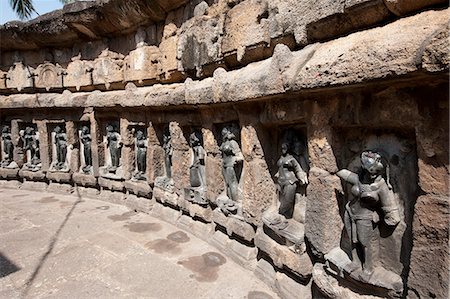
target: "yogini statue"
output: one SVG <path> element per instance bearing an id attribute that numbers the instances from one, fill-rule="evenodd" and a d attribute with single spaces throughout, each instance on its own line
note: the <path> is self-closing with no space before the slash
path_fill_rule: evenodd
<path id="1" fill-rule="evenodd" d="M 24 150 L 30 152 L 30 160 L 26 163 L 29 167 L 34 166 L 32 168 L 36 167 L 40 162 L 39 140 L 34 128 L 32 127 L 26 127 L 25 129 L 23 138 L 24 142 Z"/>
<path id="2" fill-rule="evenodd" d="M 206 185 L 205 172 L 205 162 L 206 152 L 201 144 L 201 139 L 198 132 L 193 132 L 190 136 L 190 143 L 193 153 L 193 161 L 190 167 L 190 181 L 191 187 L 203 187 Z"/>
<path id="3" fill-rule="evenodd" d="M 295 197 L 298 186 L 308 184 L 307 175 L 293 154 L 294 147 L 294 143 L 284 140 L 281 146 L 281 156 L 277 163 L 278 171 L 275 175 L 277 182 L 277 190 L 280 203 L 277 216 L 271 217 L 270 222 L 271 225 L 276 225 L 278 229 L 284 229 L 288 224 L 287 219 L 291 219 L 293 217 L 295 202 Z"/>
<path id="4" fill-rule="evenodd" d="M 54 142 L 56 146 L 56 156 L 57 160 L 55 166 L 54 166 L 56 170 L 60 170 L 66 167 L 67 149 L 67 135 L 62 129 L 59 125 L 54 128 L 55 137 L 53 138 L 55 138 Z"/>
<path id="5" fill-rule="evenodd" d="M 92 166 L 92 159 L 91 144 L 92 140 L 89 127 L 87 126 L 83 126 L 81 130 L 80 138 L 83 145 L 84 165 L 81 170 L 85 173 L 90 173 Z"/>
<path id="6" fill-rule="evenodd" d="M 137 171 L 135 175 L 134 174 L 134 179 L 141 180 L 145 180 L 146 165 L 147 143 L 145 136 L 145 135 L 142 130 L 138 130 L 136 134 L 136 153 L 137 167 Z"/>
<path id="7" fill-rule="evenodd" d="M 219 196 L 217 202 L 221 210 L 225 215 L 234 214 L 237 218 L 242 218 L 242 208 L 239 202 L 239 183 L 240 171 L 242 168 L 243 156 L 231 127 L 224 127 L 221 132 L 222 136 L 222 143 L 219 149 L 222 153 L 222 171 L 225 183 L 226 191 L 226 197 Z"/>
<path id="8" fill-rule="evenodd" d="M 171 142 L 171 136 L 169 132 L 168 132 L 164 134 L 163 139 L 163 147 L 165 155 L 165 164 L 166 176 L 167 178 L 171 178 L 172 176 L 171 170 L 172 164 L 172 160 L 173 150 Z"/>
<path id="9" fill-rule="evenodd" d="M 115 172 L 119 166 L 120 162 L 121 142 L 121 137 L 120 135 L 111 124 L 108 124 L 106 128 L 106 136 L 107 148 L 109 148 L 111 161 L 111 165 L 108 167 L 108 171 L 112 173 L 116 173 Z"/>
<path id="10" fill-rule="evenodd" d="M 381 214 L 384 215 L 384 222 L 390 226 L 396 226 L 400 221 L 400 217 L 397 204 L 394 197 L 389 179 L 389 165 L 379 152 L 367 150 L 362 152 L 360 157 L 361 167 L 357 173 L 344 169 L 336 173 L 339 177 L 352 185 L 351 194 L 353 196 L 345 206 L 344 224 L 352 245 L 352 251 L 351 258 L 352 260 L 351 271 L 362 269 L 364 274 L 369 275 L 373 272 L 374 266 L 373 262 L 374 256 L 371 246 L 371 241 L 376 227 L 380 219 L 379 211 L 381 206 Z"/>
<path id="11" fill-rule="evenodd" d="M 3 149 L 4 155 L 1 164 L 2 167 L 6 167 L 10 165 L 13 161 L 13 153 L 14 147 L 12 142 L 12 138 L 9 126 L 4 126 L 2 130 L 2 136 L 1 136 L 3 143 Z"/>

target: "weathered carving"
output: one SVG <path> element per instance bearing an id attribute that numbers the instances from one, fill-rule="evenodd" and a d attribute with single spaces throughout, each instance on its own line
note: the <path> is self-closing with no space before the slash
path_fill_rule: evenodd
<path id="1" fill-rule="evenodd" d="M 39 145 L 39 132 L 36 132 L 34 128 L 28 125 L 25 129 L 20 131 L 20 135 L 23 141 L 24 147 L 26 154 L 26 162 L 23 167 L 25 170 L 36 171 L 41 170 L 41 165 Z"/>
<path id="2" fill-rule="evenodd" d="M 82 161 L 82 169 L 81 167 L 82 172 L 86 174 L 90 174 L 92 171 L 92 155 L 91 146 L 92 138 L 90 132 L 90 130 L 88 126 L 83 126 L 81 129 L 80 136 L 80 140 L 82 144 L 83 153 L 84 161 Z"/>
<path id="3" fill-rule="evenodd" d="M 148 142 L 144 133 L 141 129 L 136 132 L 136 145 L 135 143 L 136 149 L 136 159 L 137 169 L 133 177 L 134 180 L 146 180 L 146 175 L 147 153 Z"/>
<path id="4" fill-rule="evenodd" d="M 163 146 L 165 157 L 164 155 L 165 161 L 165 173 L 167 178 L 171 178 L 172 176 L 171 170 L 172 168 L 172 159 L 173 151 L 170 132 L 166 132 L 163 137 Z"/>
<path id="5" fill-rule="evenodd" d="M 370 276 L 373 271 L 373 251 L 371 247 L 371 242 L 374 230 L 380 220 L 380 215 L 384 217 L 384 221 L 387 225 L 394 226 L 400 222 L 400 218 L 389 180 L 389 167 L 386 161 L 379 152 L 372 151 L 364 151 L 361 155 L 361 168 L 359 173 L 355 173 L 346 169 L 340 170 L 337 174 L 340 178 L 352 185 L 351 191 L 353 198 L 345 205 L 345 227 L 351 240 L 352 248 L 352 255 L 351 253 L 352 265 L 351 270 L 363 269 L 364 274 Z"/>
<path id="6" fill-rule="evenodd" d="M 11 130 L 9 126 L 5 125 L 2 130 L 2 137 L 1 135 L 2 143 L 2 151 L 3 155 L 1 163 L 0 162 L 0 167 L 13 169 L 14 168 L 18 168 L 18 167 L 17 163 L 13 160 L 13 155 L 14 147 L 12 139 Z"/>
<path id="7" fill-rule="evenodd" d="M 109 124 L 106 128 L 106 145 L 109 150 L 111 162 L 111 165 L 108 166 L 107 170 L 112 173 L 115 173 L 120 163 L 121 142 L 121 137 L 120 135 L 114 127 L 113 125 Z"/>
<path id="8" fill-rule="evenodd" d="M 236 140 L 236 135 L 233 126 L 227 126 L 223 128 L 221 133 L 222 137 L 222 143 L 219 150 L 222 152 L 222 172 L 225 183 L 225 193 L 218 197 L 218 202 L 219 206 L 223 213 L 227 215 L 233 214 L 238 217 L 242 217 L 242 211 L 239 199 L 239 182 L 243 161 L 243 156 L 238 143 Z"/>
<path id="9" fill-rule="evenodd" d="M 192 163 L 190 167 L 190 188 L 185 188 L 185 198 L 189 201 L 204 205 L 208 204 L 208 202 L 205 198 L 206 179 L 205 174 L 205 164 L 206 152 L 202 144 L 202 137 L 200 132 L 196 131 L 191 133 L 189 140 L 192 151 Z"/>
<path id="10" fill-rule="evenodd" d="M 50 167 L 50 170 L 57 171 L 62 171 L 64 172 L 69 170 L 68 163 L 67 164 L 68 142 L 67 135 L 62 126 L 58 125 L 53 129 L 53 140 L 55 147 L 55 156 L 53 161 Z"/>
<path id="11" fill-rule="evenodd" d="M 63 68 L 57 64 L 56 67 L 53 63 L 45 62 L 37 67 L 35 72 L 37 75 L 36 84 L 35 84 L 37 88 L 44 88 L 48 91 L 51 88 L 63 88 L 62 79 Z"/>

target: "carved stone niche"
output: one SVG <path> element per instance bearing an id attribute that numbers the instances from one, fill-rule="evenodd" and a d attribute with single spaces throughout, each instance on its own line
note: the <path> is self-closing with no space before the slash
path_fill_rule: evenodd
<path id="1" fill-rule="evenodd" d="M 27 180 L 36 181 L 44 181 L 46 177 L 44 172 L 41 170 L 42 166 L 40 141 L 41 133 L 35 123 L 27 122 L 19 122 L 19 128 L 18 157 L 21 161 L 22 167 L 19 171 L 19 176 Z"/>
<path id="2" fill-rule="evenodd" d="M 93 63 L 93 69 L 92 74 L 93 84 L 104 84 L 107 89 L 111 88 L 110 87 L 111 83 L 123 81 L 123 74 L 122 70 L 124 54 L 112 52 L 107 49 L 102 51 L 98 58 L 95 59 Z"/>
<path id="3" fill-rule="evenodd" d="M 61 66 L 57 64 L 55 65 L 46 61 L 45 63 L 38 66 L 35 71 L 36 76 L 35 83 L 35 88 L 44 88 L 48 91 L 52 88 L 63 88 L 63 82 L 62 77 L 65 71 Z"/>
<path id="4" fill-rule="evenodd" d="M 21 62 L 15 62 L 13 66 L 9 70 L 7 74 L 7 78 L 6 85 L 7 88 L 15 88 L 19 91 L 26 88 L 30 88 L 34 87 L 34 70 L 31 66 L 26 66 Z"/>
<path id="5" fill-rule="evenodd" d="M 147 128 L 144 123 L 132 123 L 130 122 L 128 127 L 130 143 L 132 151 L 130 162 L 134 163 L 131 167 L 131 172 L 132 176 L 130 180 L 125 181 L 125 188 L 130 192 L 138 196 L 151 197 L 152 191 L 150 184 L 148 182 L 148 171 L 147 167 L 148 163 L 148 149 L 149 145 Z"/>
<path id="6" fill-rule="evenodd" d="M 102 147 L 103 147 L 101 159 L 100 164 L 101 165 L 99 169 L 100 177 L 105 179 L 117 181 L 124 181 L 124 170 L 121 159 L 122 153 L 122 142 L 120 132 L 120 122 L 117 120 L 108 120 L 100 122 L 100 129 L 102 133 L 103 141 Z M 100 178 L 99 181 L 100 184 Z"/>
<path id="7" fill-rule="evenodd" d="M 175 206 L 178 204 L 178 197 L 175 192 L 174 181 L 172 177 L 172 158 L 173 154 L 172 139 L 172 134 L 171 130 L 170 125 L 161 125 L 159 126 L 155 125 L 154 127 L 158 139 L 163 151 L 162 155 L 160 155 L 162 159 L 161 166 L 164 170 L 164 175 L 156 177 L 154 182 L 153 197 L 157 200 L 164 203 L 168 203 Z"/>
<path id="8" fill-rule="evenodd" d="M 81 54 L 70 59 L 72 60 L 68 65 L 66 71 L 66 76 L 63 77 L 63 83 L 64 87 L 75 87 L 77 91 L 84 86 L 89 86 L 93 84 L 93 61 L 87 61 L 81 60 Z"/>
<path id="9" fill-rule="evenodd" d="M 77 134 L 79 146 L 79 153 L 78 157 L 80 166 L 78 172 L 74 172 L 73 177 L 74 182 L 79 185 L 86 187 L 95 187 L 97 184 L 97 180 L 94 175 L 93 154 L 93 134 L 91 130 L 91 123 L 88 121 L 81 121 L 76 125 L 77 130 Z"/>
<path id="10" fill-rule="evenodd" d="M 342 234 L 341 246 L 333 249 L 325 256 L 326 262 L 325 273 L 349 286 L 358 293 L 375 295 L 393 298 L 403 296 L 403 291 L 405 278 L 404 273 L 409 264 L 412 241 L 411 231 L 406 228 L 411 227 L 413 206 L 417 192 L 417 158 L 415 152 L 414 137 L 399 137 L 390 134 L 372 135 L 365 133 L 355 134 L 354 130 L 352 134 L 347 135 L 344 142 L 336 147 L 339 151 L 338 163 L 341 169 L 337 174 L 342 180 L 344 193 L 341 197 L 340 208 L 345 228 Z M 343 132 L 340 136 L 346 136 Z"/>
<path id="11" fill-rule="evenodd" d="M 15 142 L 14 138 L 18 138 L 13 136 L 10 123 L 5 123 L 0 126 L 1 128 L 0 159 L 1 157 L 0 166 L 0 178 L 9 179 L 16 178 L 18 174 L 19 167 L 17 163 L 14 159 Z"/>
<path id="12" fill-rule="evenodd" d="M 68 136 L 65 123 L 52 123 L 48 124 L 47 130 L 49 134 L 50 159 L 51 163 L 49 168 L 49 172 L 63 172 L 67 173 L 71 170 L 70 165 L 70 161 L 69 157 L 71 156 L 72 146 L 69 142 Z"/>
<path id="13" fill-rule="evenodd" d="M 262 214 L 263 227 L 258 228 L 257 234 L 255 238 L 255 245 L 261 250 L 267 253 L 279 268 L 287 267 L 302 278 L 306 279 L 311 275 L 312 265 L 310 262 L 305 264 L 299 265 L 298 260 L 308 260 L 300 257 L 306 254 L 306 248 L 304 240 L 304 228 L 306 197 L 306 187 L 308 183 L 308 176 L 309 166 L 306 147 L 306 136 L 304 128 L 292 127 L 279 130 L 277 157 L 274 178 L 277 188 L 277 200 Z"/>

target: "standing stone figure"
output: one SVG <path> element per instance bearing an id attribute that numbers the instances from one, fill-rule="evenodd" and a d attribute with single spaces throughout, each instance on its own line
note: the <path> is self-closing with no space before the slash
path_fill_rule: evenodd
<path id="1" fill-rule="evenodd" d="M 37 167 L 40 162 L 39 140 L 39 138 L 35 131 L 36 130 L 32 127 L 26 127 L 23 133 L 24 149 L 26 151 L 30 151 L 30 161 L 27 160 L 27 161 L 26 165 L 33 170 L 38 170 L 38 167 Z"/>
<path id="2" fill-rule="evenodd" d="M 236 140 L 236 136 L 232 131 L 231 127 L 224 127 L 222 131 L 222 143 L 220 147 L 220 151 L 222 152 L 222 171 L 224 178 L 226 186 L 226 193 L 229 199 L 234 202 L 238 201 L 239 168 L 242 166 L 243 158 L 239 145 Z"/>
<path id="3" fill-rule="evenodd" d="M 352 197 L 345 207 L 344 224 L 352 245 L 352 258 L 351 272 L 361 268 L 364 274 L 369 275 L 373 272 L 374 266 L 373 262 L 374 256 L 371 246 L 371 241 L 380 218 L 380 214 L 384 216 L 384 222 L 390 226 L 396 226 L 400 221 L 400 217 L 397 204 L 393 194 L 389 179 L 389 165 L 379 152 L 367 150 L 362 152 L 360 157 L 361 167 L 357 173 L 344 169 L 336 173 L 339 177 L 352 185 L 351 192 Z"/>
<path id="4" fill-rule="evenodd" d="M 53 131 L 55 134 L 55 138 L 54 142 L 56 146 L 56 156 L 57 160 L 55 166 L 54 166 L 56 170 L 60 170 L 64 169 L 67 165 L 66 166 L 67 150 L 67 135 L 62 129 L 60 126 L 56 126 Z"/>
<path id="5" fill-rule="evenodd" d="M 13 161 L 13 154 L 14 146 L 12 142 L 12 138 L 10 128 L 9 126 L 4 126 L 2 130 L 2 136 L 1 136 L 3 143 L 3 149 L 4 155 L 1 164 L 2 167 L 8 167 Z"/>
<path id="6" fill-rule="evenodd" d="M 138 130 L 136 134 L 136 153 L 137 167 L 137 171 L 135 175 L 134 174 L 134 179 L 140 180 L 144 180 L 147 178 L 145 177 L 147 158 L 146 160 L 147 154 L 147 142 L 145 136 L 145 135 L 142 130 Z"/>
<path id="7" fill-rule="evenodd" d="M 108 168 L 108 171 L 112 173 L 116 173 L 115 172 L 119 166 L 120 162 L 121 142 L 121 136 L 111 124 L 108 124 L 106 128 L 106 132 L 107 132 L 106 136 L 107 146 L 108 147 L 110 152 L 111 164 Z"/>
<path id="8" fill-rule="evenodd" d="M 92 166 L 92 157 L 91 144 L 92 140 L 89 128 L 88 126 L 83 126 L 81 130 L 80 138 L 83 145 L 84 163 L 84 167 L 83 165 L 82 170 L 85 174 L 90 173 Z"/>
<path id="9" fill-rule="evenodd" d="M 163 137 L 163 147 L 165 155 L 165 164 L 166 176 L 167 178 L 171 178 L 172 176 L 171 171 L 172 163 L 173 147 L 172 149 L 171 138 L 170 133 L 166 133 Z"/>
<path id="10" fill-rule="evenodd" d="M 277 162 L 278 172 L 274 175 L 277 179 L 277 188 L 280 204 L 278 213 L 286 219 L 292 218 L 294 212 L 295 196 L 298 185 L 306 185 L 308 182 L 307 175 L 297 160 L 293 155 L 293 143 L 286 141 L 284 141 L 281 146 L 281 156 Z M 283 220 L 282 223 L 287 223 Z"/>
<path id="11" fill-rule="evenodd" d="M 200 187 L 204 188 L 206 184 L 205 171 L 205 162 L 206 152 L 201 144 L 201 137 L 199 136 L 200 132 L 193 132 L 190 136 L 190 143 L 193 153 L 193 159 L 192 164 L 190 167 L 190 181 L 191 187 Z"/>

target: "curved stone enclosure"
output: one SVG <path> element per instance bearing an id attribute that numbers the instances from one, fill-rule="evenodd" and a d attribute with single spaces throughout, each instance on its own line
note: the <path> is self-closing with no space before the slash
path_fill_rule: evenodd
<path id="1" fill-rule="evenodd" d="M 9 23 L 1 27 L 0 122 L 2 128 L 0 186 L 71 192 L 127 205 L 136 210 L 152 214 L 171 222 L 210 242 L 276 290 L 282 298 L 364 298 L 370 296 L 387 298 L 444 298 L 448 292 L 448 103 L 448 55 L 447 46 L 449 11 L 438 1 L 418 1 L 411 6 L 404 1 L 321 1 L 313 6 L 309 1 L 220 0 L 216 1 L 132 1 L 120 11 L 121 0 L 97 2 L 80 2 L 26 23 Z M 103 13 L 103 19 L 91 17 Z"/>

